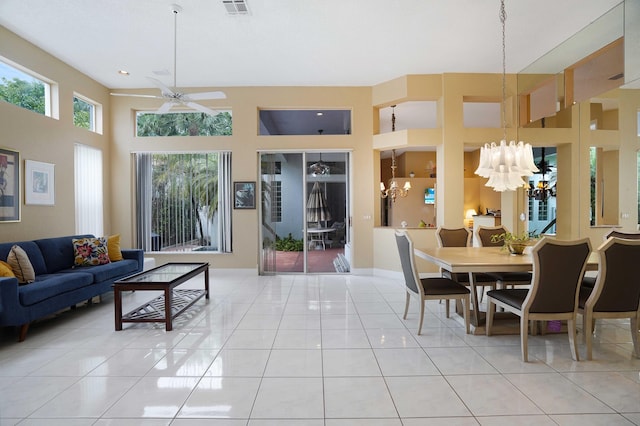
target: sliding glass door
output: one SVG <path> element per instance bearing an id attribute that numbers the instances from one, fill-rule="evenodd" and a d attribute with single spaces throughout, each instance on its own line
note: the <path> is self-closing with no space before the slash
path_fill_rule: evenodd
<path id="1" fill-rule="evenodd" d="M 340 273 L 349 272 L 349 263 L 345 255 L 345 247 L 349 241 L 348 223 L 349 211 L 348 200 L 349 152 L 272 152 L 260 154 L 261 174 L 261 235 L 262 247 L 260 267 L 260 274 L 291 273 Z"/>

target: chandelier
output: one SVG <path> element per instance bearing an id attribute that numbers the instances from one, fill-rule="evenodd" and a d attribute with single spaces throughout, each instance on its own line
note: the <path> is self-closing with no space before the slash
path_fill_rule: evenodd
<path id="1" fill-rule="evenodd" d="M 391 167 L 392 173 L 392 179 L 389 188 L 385 188 L 384 182 L 380 182 L 381 199 L 382 198 L 392 197 L 391 198 L 394 203 L 398 196 L 402 197 L 406 197 L 408 195 L 408 191 L 411 189 L 411 185 L 409 181 L 406 181 L 403 187 L 398 186 L 395 176 L 395 172 L 397 168 L 396 164 L 396 160 L 395 149 L 392 149 L 392 163 Z"/>
<path id="2" fill-rule="evenodd" d="M 538 167 L 542 173 L 542 179 L 538 181 L 536 185 L 531 184 L 526 186 L 527 197 L 541 201 L 546 201 L 550 197 L 556 196 L 556 186 L 549 181 L 546 180 L 546 172 L 552 173 L 552 170 L 546 161 L 545 150 L 543 146 L 541 149 L 542 160 L 538 163 Z"/>
<path id="3" fill-rule="evenodd" d="M 501 0 L 500 19 L 502 26 L 502 97 L 501 110 L 503 129 L 503 139 L 498 145 L 494 142 L 485 144 L 481 149 L 479 165 L 475 172 L 479 176 L 488 178 L 486 185 L 499 192 L 507 191 L 514 191 L 518 188 L 526 186 L 526 182 L 521 177 L 530 176 L 538 170 L 533 160 L 532 146 L 528 143 L 511 141 L 507 145 L 506 128 L 506 50 L 505 34 L 506 14 L 504 0 Z"/>

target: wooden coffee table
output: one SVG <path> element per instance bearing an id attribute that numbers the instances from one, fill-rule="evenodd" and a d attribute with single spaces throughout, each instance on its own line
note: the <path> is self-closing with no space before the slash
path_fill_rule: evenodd
<path id="1" fill-rule="evenodd" d="M 209 299 L 209 263 L 185 263 L 173 262 L 125 278 L 114 282 L 115 327 L 116 331 L 122 330 L 122 323 L 151 322 L 164 322 L 166 331 L 172 331 L 172 320 L 180 315 L 202 297 Z M 123 316 L 121 291 L 144 291 L 147 290 L 163 291 L 163 294 L 124 315 Z M 179 285 L 204 272 L 204 289 L 174 289 Z"/>

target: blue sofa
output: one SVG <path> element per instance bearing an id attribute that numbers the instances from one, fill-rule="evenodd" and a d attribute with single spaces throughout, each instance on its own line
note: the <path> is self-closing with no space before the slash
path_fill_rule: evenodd
<path id="1" fill-rule="evenodd" d="M 0 326 L 20 326 L 19 341 L 24 341 L 30 323 L 34 321 L 93 298 L 112 290 L 112 285 L 116 280 L 143 270 L 144 257 L 142 249 L 122 249 L 123 260 L 96 266 L 74 266 L 74 251 L 72 238 L 93 238 L 93 235 L 78 235 L 17 242 L 0 243 L 0 259 L 6 260 L 11 247 L 15 244 L 19 245 L 27 254 L 36 274 L 35 282 L 20 286 L 16 277 L 0 277 Z"/>

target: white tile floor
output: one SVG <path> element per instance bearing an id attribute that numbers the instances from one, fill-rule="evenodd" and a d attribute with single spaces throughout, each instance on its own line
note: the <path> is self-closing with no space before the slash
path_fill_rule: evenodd
<path id="1" fill-rule="evenodd" d="M 102 303 L 81 307 L 33 325 L 25 342 L 16 344 L 14 330 L 0 330 L 0 425 L 170 425 L 257 426 L 280 425 L 326 426 L 467 425 L 640 425 L 640 359 L 633 358 L 628 322 L 608 321 L 598 325 L 593 361 L 572 362 L 566 335 L 554 334 L 529 338 L 531 363 L 520 362 L 519 336 L 467 336 L 458 320 L 445 318 L 443 304 L 429 303 L 422 336 L 416 336 L 417 304 L 413 303 L 408 321 L 401 320 L 405 294 L 401 282 L 385 278 L 354 276 L 292 276 L 264 277 L 231 275 L 211 270 L 211 301 L 201 300 L 166 333 L 160 324 L 125 324 L 124 331 L 114 332 L 112 295 L 104 296 Z M 125 308 L 132 308 L 155 296 L 147 291 L 124 294 Z M 202 286 L 201 277 L 185 285 Z"/>

